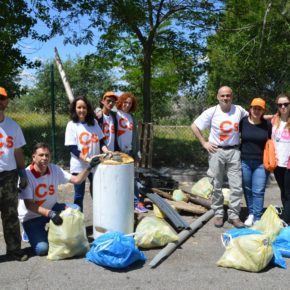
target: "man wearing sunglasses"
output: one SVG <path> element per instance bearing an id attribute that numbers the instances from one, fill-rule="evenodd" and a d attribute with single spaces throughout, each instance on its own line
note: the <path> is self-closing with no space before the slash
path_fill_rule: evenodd
<path id="1" fill-rule="evenodd" d="M 107 147 L 110 151 L 119 151 L 119 147 L 117 141 L 116 135 L 117 129 L 117 120 L 116 113 L 112 110 L 115 105 L 116 102 L 118 97 L 117 96 L 114 92 L 110 91 L 109 91 L 104 94 L 100 103 L 101 110 L 97 112 L 96 113 L 96 118 L 100 127 L 101 127 L 104 134 L 105 135 L 104 140 Z"/>
<path id="2" fill-rule="evenodd" d="M 239 130 L 239 123 L 242 118 L 248 115 L 248 112 L 240 106 L 232 104 L 233 97 L 233 93 L 231 88 L 227 86 L 223 86 L 218 91 L 217 97 L 219 104 L 204 111 L 193 123 L 191 127 L 195 136 L 197 137 L 202 145 L 209 152 L 209 168 L 208 173 L 209 177 L 213 178 L 213 182 L 214 186 L 212 200 L 212 208 L 215 214 L 214 225 L 219 228 L 223 226 L 224 222 L 224 213 L 222 187 L 225 173 L 227 174 L 229 186 L 231 191 L 228 212 L 228 222 L 232 224 L 237 228 L 242 228 L 244 225 L 239 218 L 240 210 L 240 204 L 242 197 L 242 177 L 240 155 L 239 145 L 240 141 Z M 207 128 L 211 129 L 207 142 L 201 131 Z"/>
<path id="3" fill-rule="evenodd" d="M 18 177 L 19 175 L 19 187 L 24 188 L 27 186 L 27 178 L 25 170 L 25 163 L 22 148 L 26 143 L 20 126 L 10 118 L 5 116 L 5 111 L 9 102 L 7 91 L 2 87 L 0 87 L 0 208 L 5 242 L 6 242 L 7 257 L 20 261 L 24 261 L 28 259 L 28 257 L 21 249 L 20 225 L 19 225 L 17 208 L 18 204 L 18 192 L 17 187 Z"/>

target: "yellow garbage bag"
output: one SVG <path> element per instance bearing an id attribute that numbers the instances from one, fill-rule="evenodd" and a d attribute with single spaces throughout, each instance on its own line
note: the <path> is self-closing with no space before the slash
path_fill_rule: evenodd
<path id="1" fill-rule="evenodd" d="M 171 242 L 178 240 L 178 236 L 174 233 L 172 229 L 168 226 L 164 220 L 154 217 L 149 216 L 142 219 L 138 225 L 135 232 L 135 236 L 136 246 L 143 248 L 151 248 L 160 247 L 165 245 Z"/>
<path id="2" fill-rule="evenodd" d="M 165 217 L 164 213 L 163 213 L 157 205 L 153 204 L 153 211 L 154 215 L 158 218 L 164 219 Z"/>
<path id="3" fill-rule="evenodd" d="M 271 240 L 273 242 L 283 227 L 283 222 L 279 217 L 275 208 L 273 205 L 270 205 L 264 213 L 259 221 L 253 226 L 250 228 L 252 229 L 260 231 L 264 234 L 268 236 Z"/>
<path id="4" fill-rule="evenodd" d="M 210 182 L 208 177 L 204 177 L 199 180 L 199 181 L 194 184 L 191 190 L 192 194 L 203 197 L 204 198 L 208 199 L 210 196 L 213 190 L 213 186 Z"/>
<path id="5" fill-rule="evenodd" d="M 182 190 L 178 189 L 176 189 L 175 191 L 174 189 L 172 196 L 173 200 L 178 201 L 182 201 L 186 202 L 188 201 L 188 197 L 186 195 Z"/>
<path id="6" fill-rule="evenodd" d="M 89 244 L 86 235 L 84 220 L 84 214 L 76 209 L 68 208 L 61 212 L 60 216 L 62 217 L 63 221 L 62 225 L 56 226 L 51 220 L 49 223 L 48 239 L 49 245 L 49 249 L 47 259 L 52 260 L 57 260 L 69 258 L 75 256 L 84 256 L 89 249 Z"/>
<path id="7" fill-rule="evenodd" d="M 166 217 L 164 213 L 162 211 L 157 205 L 153 204 L 153 211 L 154 215 L 158 218 L 163 219 Z M 176 210 L 177 210 L 175 206 L 173 205 L 171 205 L 172 208 Z"/>
<path id="8" fill-rule="evenodd" d="M 252 272 L 258 272 L 265 268 L 269 263 L 273 256 L 273 251 L 270 239 L 265 235 L 254 234 L 252 235 L 248 235 L 242 236 L 232 239 L 226 247 L 226 249 L 223 255 L 217 263 L 218 266 L 237 269 Z"/>

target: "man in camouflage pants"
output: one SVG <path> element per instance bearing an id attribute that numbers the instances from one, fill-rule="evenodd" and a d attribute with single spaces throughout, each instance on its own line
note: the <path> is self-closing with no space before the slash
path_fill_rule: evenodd
<path id="1" fill-rule="evenodd" d="M 18 192 L 17 188 L 18 176 L 20 177 L 20 181 L 19 185 L 21 188 L 25 188 L 27 184 L 27 179 L 25 170 L 24 157 L 23 152 L 21 147 L 25 145 L 25 140 L 21 129 L 17 123 L 8 117 L 5 116 L 4 112 L 8 105 L 8 96 L 6 90 L 2 87 L 0 87 L 0 207 L 4 237 L 6 244 L 6 248 L 8 257 L 19 261 L 24 261 L 28 259 L 28 256 L 22 252 L 21 247 L 20 227 L 18 219 L 18 213 L 17 209 L 18 205 Z"/>

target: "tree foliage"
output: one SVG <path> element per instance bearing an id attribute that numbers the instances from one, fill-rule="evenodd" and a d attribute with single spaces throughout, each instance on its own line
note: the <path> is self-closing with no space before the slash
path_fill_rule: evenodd
<path id="1" fill-rule="evenodd" d="M 94 33 L 98 28 L 102 34 L 98 46 L 98 54 L 101 54 L 107 65 L 111 68 L 120 64 L 117 60 L 122 60 L 123 67 L 127 68 L 133 63 L 139 67 L 141 72 L 141 79 L 134 83 L 139 85 L 139 92 L 143 94 L 144 121 L 151 121 L 151 93 L 155 94 L 154 103 L 162 97 L 166 97 L 163 90 L 163 96 L 158 95 L 153 88 L 157 79 L 155 77 L 159 72 L 161 62 L 159 56 L 166 57 L 168 62 L 177 65 L 171 66 L 172 74 L 178 75 L 178 82 L 184 85 L 189 83 L 192 87 L 198 76 L 196 69 L 191 66 L 201 64 L 196 59 L 202 59 L 202 52 L 201 48 L 205 43 L 199 40 L 212 24 L 214 1 L 206 0 L 189 0 L 185 1 L 153 0 L 146 1 L 140 0 L 52 0 L 52 5 L 59 13 L 50 18 L 48 22 L 52 29 L 52 34 L 61 34 L 66 37 L 66 41 L 77 45 L 81 43 L 92 43 L 95 37 Z M 76 31 L 72 24 L 81 23 L 82 17 L 87 17 L 87 25 Z M 38 9 L 45 9 L 45 1 L 36 1 Z M 120 45 L 126 43 L 125 47 Z"/>
<path id="2" fill-rule="evenodd" d="M 75 59 L 69 59 L 63 63 L 64 69 L 73 91 L 74 96 L 84 95 L 89 99 L 94 106 L 98 106 L 100 99 L 104 92 L 104 91 L 111 90 L 112 86 L 112 80 L 110 76 L 100 65 L 95 58 L 82 58 L 78 57 Z M 47 62 L 40 67 L 36 74 L 37 81 L 35 87 L 28 90 L 27 94 L 21 98 L 22 105 L 22 109 L 26 109 L 32 111 L 39 111 L 50 112 L 51 95 L 51 62 Z M 54 79 L 55 107 L 57 112 L 62 113 L 67 113 L 68 111 L 69 103 L 61 80 L 58 72 L 56 66 L 53 66 L 54 70 Z"/>
<path id="3" fill-rule="evenodd" d="M 24 0 L 19 0 L 15 1 L 11 0 L 1 0 L 0 5 L 0 37 L 1 41 L 0 50 L 0 84 L 7 88 L 10 96 L 18 95 L 20 91 L 19 80 L 18 76 L 21 69 L 25 66 L 31 67 L 36 64 L 27 59 L 23 54 L 17 45 L 22 38 L 31 37 L 34 39 L 44 39 L 32 29 L 36 23 L 36 18 L 31 15 L 32 11 Z"/>
<path id="4" fill-rule="evenodd" d="M 275 96 L 281 92 L 290 90 L 290 85 L 289 72 L 290 66 L 290 56 L 289 52 L 290 46 L 289 40 L 290 36 L 289 22 L 290 18 L 290 6 L 289 1 L 262 0 L 260 1 L 249 0 L 245 1 L 233 0 L 227 0 L 225 3 L 225 11 L 222 17 L 217 33 L 209 39 L 209 74 L 208 90 L 212 102 L 216 102 L 215 98 L 218 87 L 225 84 L 231 86 L 234 90 L 237 102 L 248 106 L 250 100 L 256 96 L 260 96 L 266 99 L 268 103 L 273 104 Z"/>

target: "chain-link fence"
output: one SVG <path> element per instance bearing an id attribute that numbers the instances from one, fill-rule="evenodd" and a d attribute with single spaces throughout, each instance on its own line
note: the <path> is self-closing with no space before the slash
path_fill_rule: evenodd
<path id="1" fill-rule="evenodd" d="M 193 136 L 190 126 L 164 126 L 154 125 L 153 130 L 154 134 L 153 139 L 153 152 L 152 161 L 153 167 L 167 166 L 174 167 L 191 166 L 189 165 L 200 166 L 205 166 L 207 163 L 207 154 L 198 141 Z M 64 166 L 69 167 L 69 151 L 64 145 L 64 140 L 66 124 L 69 120 L 69 116 L 65 114 L 56 114 L 55 119 L 55 129 L 52 128 L 52 116 L 48 113 L 38 113 L 34 112 L 30 113 L 20 112 L 14 113 L 14 108 L 10 106 L 7 115 L 13 118 L 22 128 L 27 144 L 24 148 L 27 165 L 31 160 L 31 154 L 33 146 L 38 142 L 47 142 L 53 150 L 52 136 L 55 135 L 55 152 L 51 155 L 55 156 L 55 162 Z"/>
<path id="2" fill-rule="evenodd" d="M 153 154 L 153 166 L 156 167 L 165 166 L 180 167 L 193 165 L 198 167 L 202 167 L 207 165 L 207 153 L 200 144 L 198 140 L 194 137 L 190 126 L 162 126 L 154 125 Z"/>
<path id="3" fill-rule="evenodd" d="M 10 117 L 14 120 L 21 126 L 26 142 L 26 146 L 24 146 L 25 160 L 26 164 L 29 164 L 31 162 L 31 158 L 32 150 L 35 144 L 39 142 L 44 142 L 48 144 L 51 148 L 55 147 L 55 152 L 52 152 L 52 156 L 55 157 L 55 162 L 65 166 L 69 166 L 69 157 L 70 157 L 68 149 L 64 145 L 64 141 L 66 125 L 69 120 L 69 116 L 60 114 L 56 114 L 55 122 L 56 120 L 55 128 L 53 128 L 52 123 L 52 118 L 51 114 L 47 113 L 40 113 L 34 112 L 30 113 L 24 112 L 20 112 L 14 113 L 13 107 L 9 106 L 9 111 L 5 114 Z M 55 146 L 53 146 L 52 138 L 53 134 L 55 138 Z"/>

